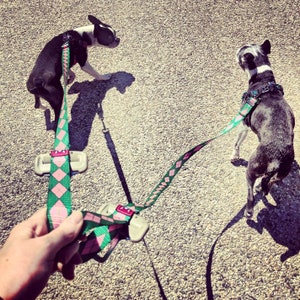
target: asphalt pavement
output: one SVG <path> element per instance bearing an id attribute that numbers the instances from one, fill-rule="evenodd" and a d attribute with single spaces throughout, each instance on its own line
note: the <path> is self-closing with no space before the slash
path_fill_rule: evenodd
<path id="1" fill-rule="evenodd" d="M 77 267 L 75 281 L 65 281 L 60 274 L 54 274 L 38 299 L 98 299 L 102 300 L 157 299 L 230 299 L 235 300 L 300 299 L 300 237 L 300 173 L 300 13 L 298 0 L 279 1 L 233 0 L 226 1 L 158 0 L 147 1 L 103 0 L 71 1 L 13 1 L 1 0 L 0 5 L 1 44 L 0 55 L 1 74 L 0 83 L 0 152 L 0 243 L 3 244 L 13 226 L 29 216 L 46 203 L 49 178 L 34 175 L 33 163 L 36 156 L 53 148 L 54 132 L 47 129 L 43 110 L 34 110 L 34 98 L 26 89 L 26 82 L 37 56 L 47 41 L 63 31 L 88 24 L 87 15 L 92 14 L 113 27 L 122 41 L 116 49 L 94 48 L 89 50 L 89 62 L 101 73 L 113 73 L 112 79 L 107 82 L 97 82 L 75 65 L 76 80 L 69 88 L 68 100 L 70 127 L 71 149 L 85 151 L 90 159 L 87 172 L 72 177 L 73 208 L 96 211 L 105 203 L 126 204 L 130 197 L 135 203 L 142 203 L 161 178 L 178 157 L 196 145 L 218 134 L 238 112 L 242 94 L 247 88 L 247 78 L 236 62 L 235 53 L 239 47 L 250 42 L 260 43 L 269 38 L 272 46 L 270 60 L 278 83 L 283 86 L 286 98 L 293 109 L 296 117 L 295 140 L 296 158 L 290 175 L 265 198 L 258 197 L 253 220 L 247 222 L 243 215 L 246 198 L 245 165 L 257 142 L 256 135 L 250 134 L 242 147 L 241 154 L 246 161 L 238 167 L 229 162 L 237 132 L 235 130 L 207 145 L 187 162 L 154 206 L 141 214 L 150 222 L 150 229 L 142 242 L 121 241 L 105 263 L 92 260 Z M 104 135 L 99 113 L 108 129 L 109 135 Z M 120 170 L 124 176 L 121 183 Z"/>

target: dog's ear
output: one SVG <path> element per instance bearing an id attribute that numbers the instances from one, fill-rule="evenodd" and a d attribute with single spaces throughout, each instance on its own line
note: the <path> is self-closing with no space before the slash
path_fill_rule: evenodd
<path id="1" fill-rule="evenodd" d="M 88 19 L 92 24 L 97 25 L 101 24 L 102 22 L 98 19 L 95 17 L 91 15 L 88 15 Z"/>
<path id="2" fill-rule="evenodd" d="M 267 53 L 267 55 L 271 53 L 271 44 L 269 40 L 265 40 L 263 44 L 262 43 L 261 48 L 266 55 Z"/>
<path id="3" fill-rule="evenodd" d="M 99 25 L 101 27 L 110 27 L 110 26 L 102 22 L 98 19 L 95 17 L 91 15 L 88 15 L 88 19 L 91 23 L 95 25 Z"/>

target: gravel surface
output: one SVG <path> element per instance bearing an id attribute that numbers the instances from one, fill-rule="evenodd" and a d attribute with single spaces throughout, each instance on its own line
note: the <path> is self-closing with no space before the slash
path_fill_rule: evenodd
<path id="1" fill-rule="evenodd" d="M 32 163 L 38 154 L 48 152 L 53 146 L 54 132 L 47 131 L 43 111 L 34 109 L 34 98 L 26 89 L 26 81 L 39 52 L 47 41 L 60 32 L 88 24 L 87 15 L 93 14 L 114 27 L 122 41 L 117 49 L 90 49 L 90 62 L 101 73 L 114 73 L 113 78 L 107 83 L 95 82 L 76 65 L 73 69 L 77 76 L 76 81 L 70 88 L 68 99 L 72 148 L 86 151 L 89 158 L 88 172 L 72 177 L 73 204 L 75 209 L 84 208 L 95 212 L 103 203 L 126 203 L 127 199 L 118 176 L 112 156 L 102 132 L 102 125 L 97 113 L 101 103 L 106 125 L 125 178 L 132 198 L 136 203 L 142 203 L 170 166 L 180 155 L 197 144 L 216 135 L 238 111 L 241 95 L 247 88 L 247 79 L 236 63 L 235 54 L 237 48 L 246 43 L 270 40 L 272 45 L 271 61 L 277 81 L 284 87 L 286 98 L 294 110 L 296 118 L 295 139 L 296 157 L 292 172 L 280 185 L 274 187 L 271 194 L 257 202 L 253 221 L 247 223 L 242 214 L 246 199 L 245 166 L 235 167 L 229 162 L 237 130 L 209 144 L 187 163 L 155 205 L 141 214 L 149 221 L 151 228 L 143 243 L 134 244 L 122 240 L 107 262 L 100 264 L 93 260 L 78 267 L 76 280 L 65 282 L 59 274 L 54 274 L 39 299 L 237 299 L 300 299 L 300 263 L 298 253 L 300 249 L 300 173 L 300 105 L 300 17 L 298 0 L 198 1 L 187 0 L 117 1 L 92 0 L 82 1 L 39 1 L 1 0 L 0 5 L 1 44 L 0 57 L 1 70 L 0 111 L 1 162 L 0 169 L 0 243 L 3 244 L 13 226 L 29 216 L 46 203 L 48 178 L 35 176 Z M 255 135 L 250 134 L 240 152 L 246 161 L 258 142 Z"/>

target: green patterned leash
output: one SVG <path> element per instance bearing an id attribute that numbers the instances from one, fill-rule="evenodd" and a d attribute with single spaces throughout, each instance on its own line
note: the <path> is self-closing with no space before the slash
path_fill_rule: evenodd
<path id="1" fill-rule="evenodd" d="M 68 119 L 68 114 L 66 98 L 66 87 L 68 78 L 70 55 L 69 44 L 67 40 L 62 47 L 62 61 L 64 80 L 64 96 L 60 116 L 58 121 L 54 144 L 54 150 L 50 152 L 51 157 L 50 166 L 50 173 L 47 204 L 47 212 L 48 226 L 49 230 L 56 229 L 66 217 L 70 215 L 72 211 L 72 207 L 70 187 L 70 167 L 69 144 Z"/>
<path id="2" fill-rule="evenodd" d="M 106 205 L 102 207 L 98 213 L 83 211 L 84 223 L 82 233 L 88 235 L 86 241 L 81 243 L 80 247 L 80 251 L 83 261 L 87 261 L 101 251 L 108 247 L 108 251 L 102 259 L 106 259 L 121 238 L 129 238 L 133 241 L 137 242 L 141 240 L 149 228 L 148 225 L 143 218 L 139 216 L 140 212 L 154 204 L 162 193 L 168 188 L 174 178 L 185 163 L 195 154 L 212 141 L 222 136 L 227 133 L 239 124 L 249 113 L 256 104 L 258 100 L 254 97 L 250 97 L 240 110 L 237 116 L 216 136 L 196 146 L 184 154 L 175 162 L 150 194 L 143 205 L 136 205 L 130 202 L 125 206 L 119 205 L 116 207 L 113 205 Z M 62 62 L 64 74 L 64 96 L 54 144 L 54 149 L 51 153 L 51 161 L 47 207 L 47 214 L 49 230 L 56 228 L 72 211 L 72 205 L 70 187 L 70 164 L 69 149 L 68 116 L 66 98 L 66 85 L 68 77 L 70 53 L 68 40 L 63 46 Z"/>
<path id="3" fill-rule="evenodd" d="M 70 215 L 72 211 L 72 203 L 70 187 L 70 179 L 71 175 L 70 164 L 70 150 L 68 123 L 68 113 L 66 97 L 67 93 L 67 82 L 69 73 L 70 57 L 70 53 L 68 37 L 66 35 L 65 42 L 62 46 L 62 62 L 64 85 L 64 94 L 63 101 L 55 135 L 54 148 L 50 153 L 50 172 L 47 203 L 47 218 L 49 231 L 58 227 L 66 217 Z M 84 222 L 82 234 L 89 234 L 88 238 L 86 242 L 81 243 L 81 250 L 83 259 L 87 260 L 96 253 L 103 249 L 108 245 L 116 244 L 122 237 L 119 236 L 125 223 L 126 225 L 133 217 L 133 213 L 123 206 L 120 205 L 112 211 L 103 208 L 101 211 L 107 215 L 85 211 L 82 212 L 84 217 Z M 92 244 L 89 242 L 93 240 Z M 95 241 L 97 242 L 95 248 Z"/>
<path id="4" fill-rule="evenodd" d="M 216 136 L 199 144 L 178 158 L 178 159 L 171 167 L 152 191 L 146 200 L 143 206 L 137 206 L 135 210 L 137 213 L 153 205 L 159 197 L 164 191 L 164 190 L 168 188 L 172 181 L 179 171 L 183 166 L 190 158 L 204 147 L 216 139 L 226 134 L 234 128 L 249 114 L 253 107 L 257 104 L 258 100 L 254 97 L 250 97 L 247 101 L 242 107 L 238 113 L 224 129 Z"/>
<path id="5" fill-rule="evenodd" d="M 120 230 L 124 229 L 124 224 L 129 224 L 129 238 L 131 238 L 130 233 L 131 227 L 137 228 L 137 237 L 135 241 L 140 241 L 149 228 L 143 223 L 143 219 L 138 219 L 138 214 L 145 209 L 153 205 L 159 197 L 169 186 L 176 175 L 186 162 L 195 154 L 214 140 L 226 134 L 234 128 L 247 116 L 258 101 L 256 97 L 250 97 L 242 107 L 237 115 L 218 135 L 213 138 L 203 142 L 193 148 L 181 156 L 179 158 L 170 168 L 150 194 L 143 205 L 139 205 L 132 203 L 128 203 L 126 206 L 118 205 L 115 210 L 112 204 L 107 210 L 104 217 L 102 214 L 88 213 L 89 217 L 89 229 L 92 229 L 96 227 L 96 229 L 88 238 L 87 242 L 81 244 L 81 253 L 84 261 L 89 259 L 102 250 L 112 241 L 111 252 L 120 238 L 124 238 L 124 234 L 120 234 Z M 95 218 L 96 215 L 97 221 Z"/>

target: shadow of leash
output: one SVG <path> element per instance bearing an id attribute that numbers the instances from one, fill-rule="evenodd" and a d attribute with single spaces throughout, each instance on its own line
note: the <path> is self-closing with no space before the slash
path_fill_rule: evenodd
<path id="1" fill-rule="evenodd" d="M 244 213 L 246 206 L 246 204 L 237 214 L 225 227 L 221 232 L 214 242 L 211 248 L 206 268 L 206 281 L 207 299 L 209 300 L 213 300 L 214 298 L 213 294 L 212 281 L 211 275 L 212 269 L 213 259 L 215 247 L 216 247 L 217 243 L 224 233 L 236 224 L 242 219 L 244 218 Z"/>
<path id="2" fill-rule="evenodd" d="M 126 196 L 128 202 L 132 204 L 132 200 L 128 185 L 122 168 L 116 149 L 110 133 L 108 130 L 103 131 L 106 140 L 107 146 L 111 154 L 117 173 L 123 189 Z"/>

